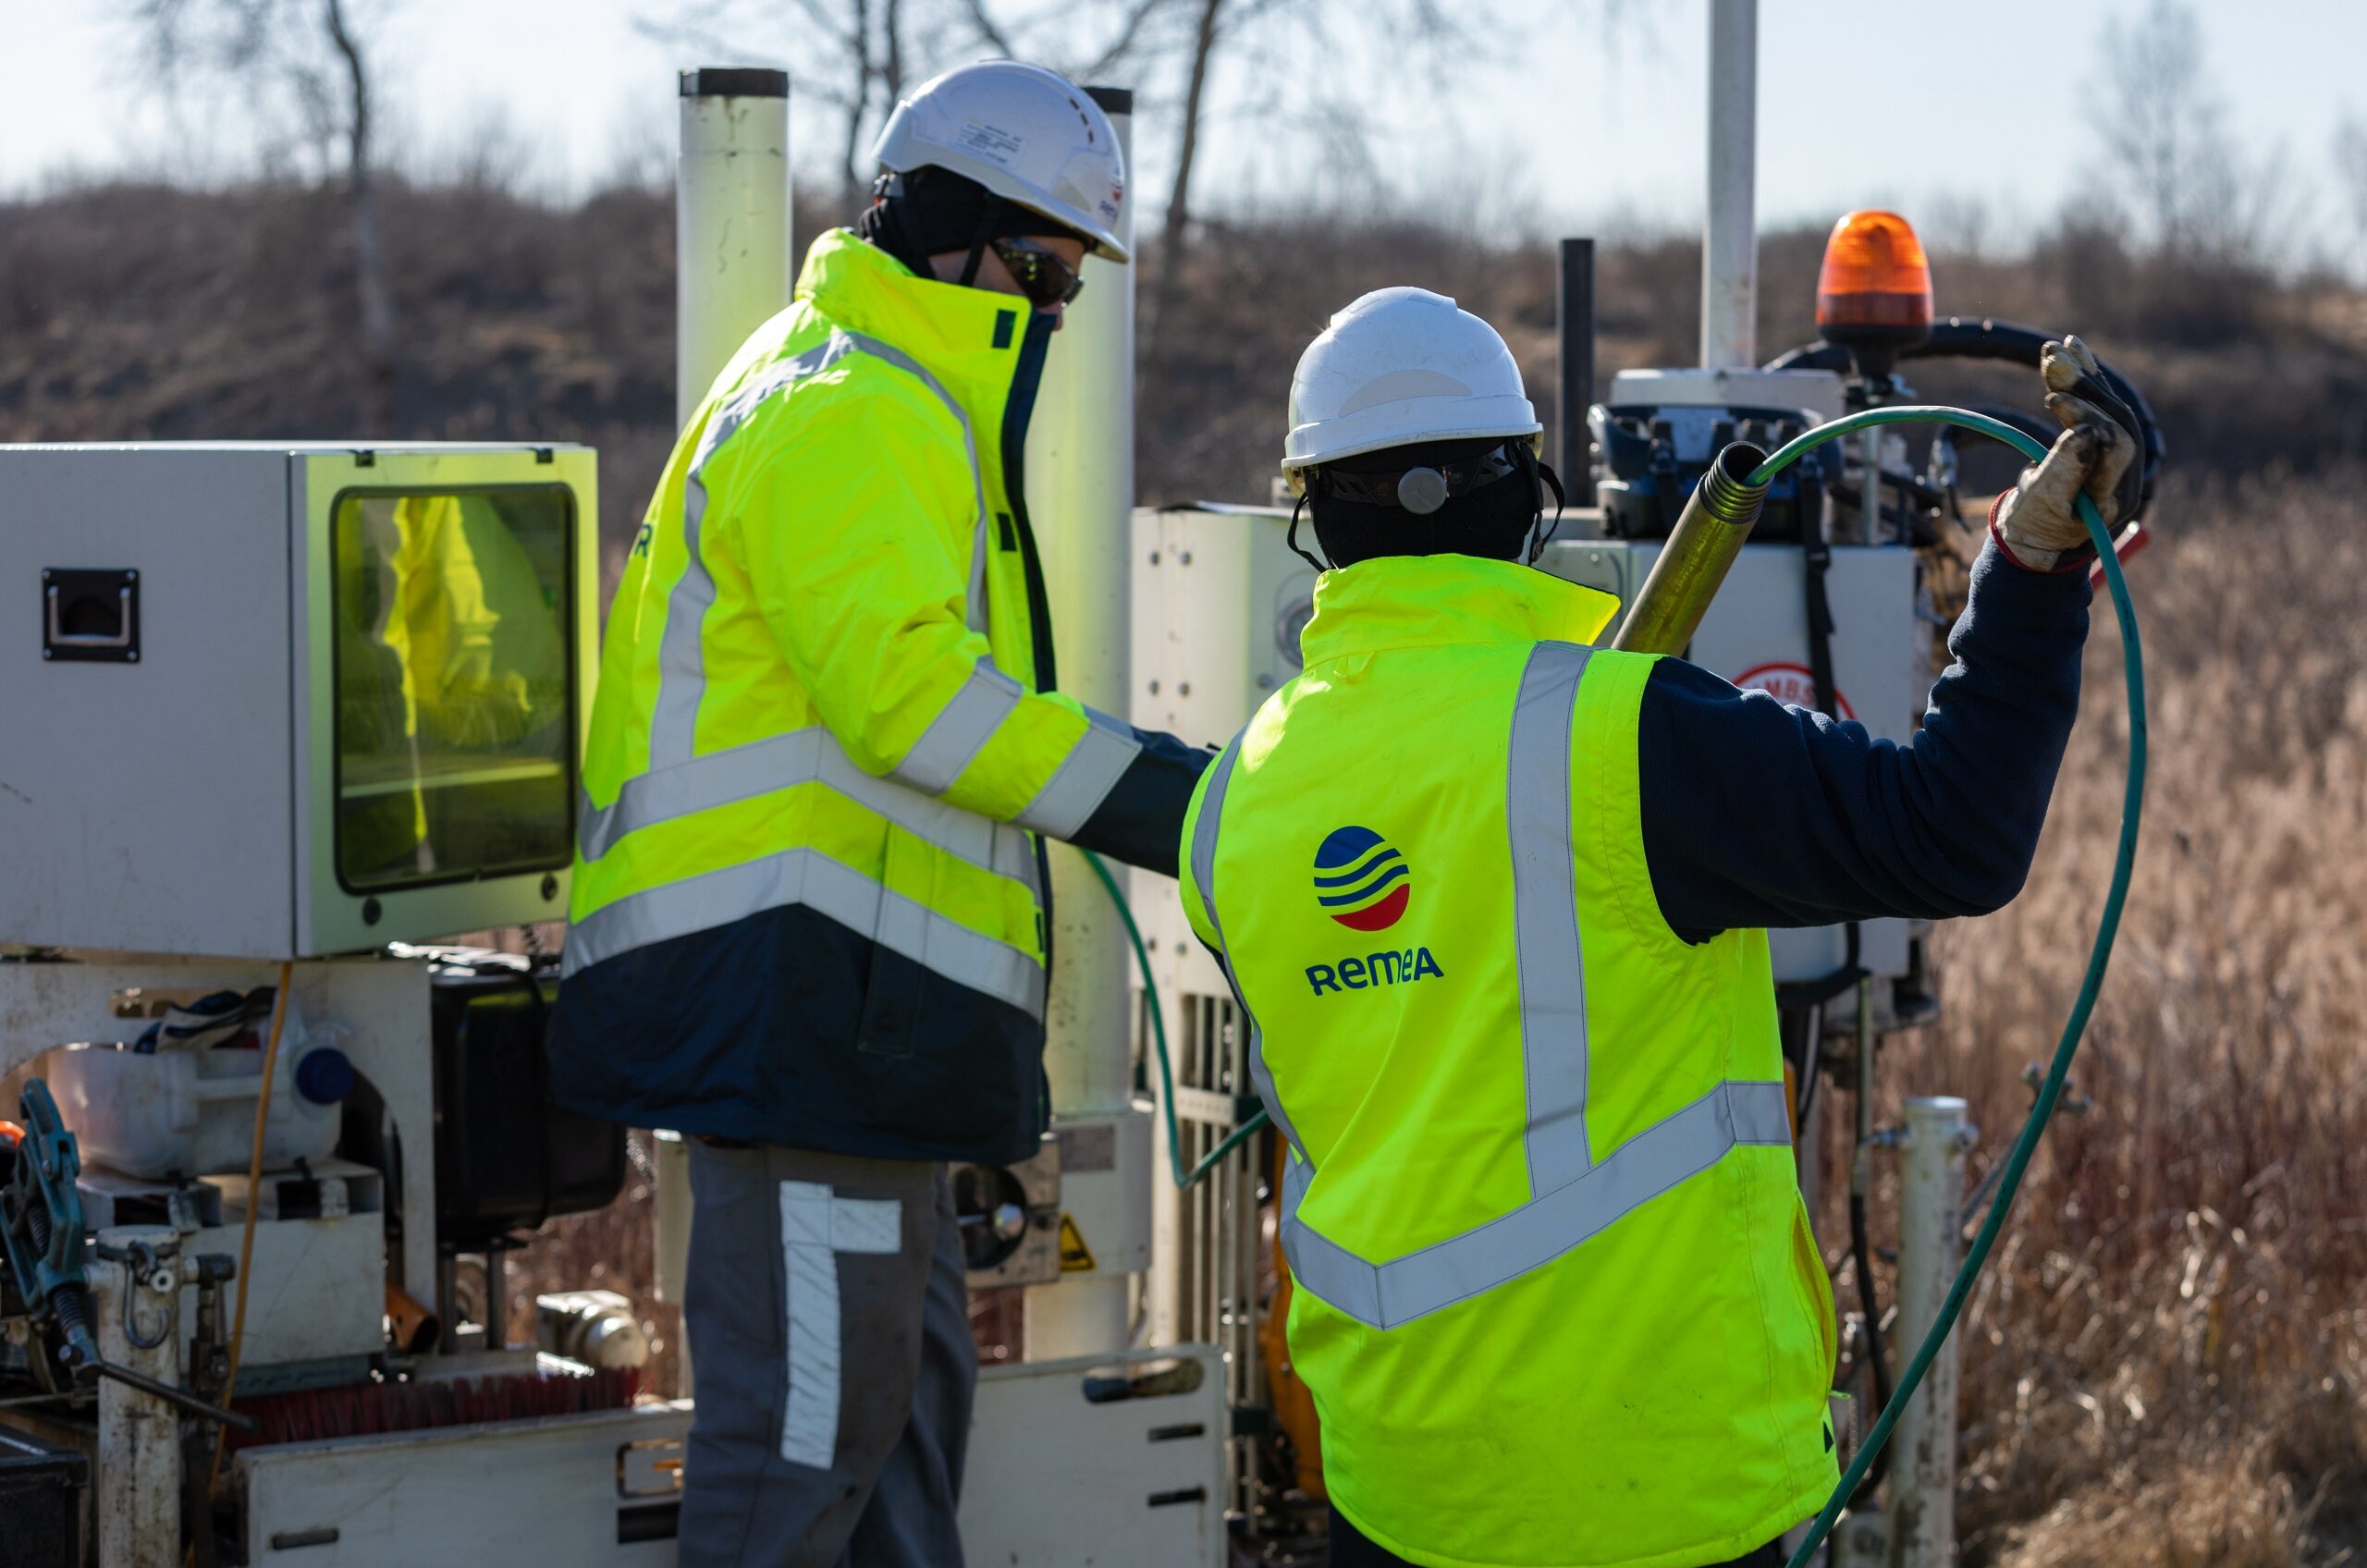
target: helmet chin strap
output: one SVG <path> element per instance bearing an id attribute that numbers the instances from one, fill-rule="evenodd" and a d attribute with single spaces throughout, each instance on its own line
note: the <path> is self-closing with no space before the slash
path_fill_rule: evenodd
<path id="1" fill-rule="evenodd" d="M 1527 552 L 1527 564 L 1535 565 L 1540 557 L 1543 549 L 1558 532 L 1566 502 L 1563 485 L 1554 470 L 1540 459 L 1531 455 L 1526 459 L 1534 471 L 1534 477 L 1552 491 L 1556 503 L 1552 522 L 1550 527 L 1545 525 L 1541 502 L 1541 491 L 1538 496 L 1539 510 Z"/>
<path id="2" fill-rule="evenodd" d="M 1004 205 L 1003 198 L 991 195 L 983 207 L 970 244 L 964 267 L 957 282 L 963 287 L 975 286 L 985 254 Z"/>
<path id="3" fill-rule="evenodd" d="M 1286 542 L 1291 549 L 1304 559 L 1319 574 L 1331 570 L 1328 564 L 1298 545 L 1296 535 L 1302 514 L 1308 505 L 1309 492 L 1303 488 L 1294 506 L 1291 521 L 1286 535 Z"/>

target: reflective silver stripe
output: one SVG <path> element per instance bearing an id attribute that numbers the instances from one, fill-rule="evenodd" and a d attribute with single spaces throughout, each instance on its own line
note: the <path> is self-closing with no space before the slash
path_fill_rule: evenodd
<path id="1" fill-rule="evenodd" d="M 1024 827 L 1055 839 L 1071 839 L 1094 814 L 1142 749 L 1132 726 L 1087 707 L 1089 728 L 1030 803 L 1015 819 Z"/>
<path id="2" fill-rule="evenodd" d="M 1032 954 L 969 929 L 811 848 L 799 848 L 628 895 L 572 924 L 566 946 L 564 974 L 570 976 L 598 962 L 639 948 L 728 925 L 774 908 L 802 904 L 956 984 L 1042 1018 L 1045 979 L 1042 966 Z"/>
<path id="3" fill-rule="evenodd" d="M 1729 1082 L 1625 1143 L 1587 1173 L 1487 1224 L 1380 1266 L 1366 1261 L 1317 1233 L 1297 1212 L 1314 1178 L 1294 1165 L 1284 1179 L 1282 1236 L 1295 1280 L 1330 1306 L 1373 1328 L 1390 1329 L 1469 1298 L 1553 1261 L 1654 1198 L 1708 1170 L 1735 1145 L 1790 1145 L 1786 1094 L 1781 1083 Z"/>
<path id="4" fill-rule="evenodd" d="M 1301 1217 L 1301 1206 L 1318 1177 L 1275 1093 L 1253 1016 L 1251 1070 L 1258 1093 L 1294 1148 L 1282 1182 L 1282 1238 L 1297 1282 L 1334 1309 L 1372 1327 L 1389 1329 L 1485 1292 L 1554 1260 L 1661 1194 L 1708 1170 L 1737 1145 L 1790 1145 L 1788 1101 L 1782 1083 L 1726 1083 L 1611 1151 L 1599 1164 L 1591 1158 L 1585 1128 L 1588 1056 L 1572 835 L 1572 747 L 1575 702 L 1590 650 L 1551 642 L 1535 647 L 1525 668 L 1509 733 L 1507 793 L 1527 1114 L 1524 1136 L 1533 1195 L 1516 1209 L 1405 1256 L 1376 1265 L 1318 1232 Z M 1238 737 L 1213 766 L 1191 845 L 1191 864 L 1208 921 L 1223 944 L 1212 888 L 1221 808 L 1238 751 Z M 1224 972 L 1245 1015 L 1248 1010 L 1227 955 Z"/>
<path id="5" fill-rule="evenodd" d="M 826 727 L 815 726 L 693 758 L 684 764 L 627 779 L 616 801 L 605 808 L 583 802 L 580 818 L 579 851 L 585 864 L 596 862 L 626 835 L 653 825 L 748 800 L 796 785 L 818 782 L 866 807 L 926 841 L 975 865 L 1036 888 L 1035 857 L 1024 832 L 858 767 Z"/>
<path id="6" fill-rule="evenodd" d="M 659 689 L 652 717 L 651 759 L 653 768 L 693 755 L 696 718 L 705 685 L 702 639 L 703 619 L 717 593 L 700 549 L 707 497 L 702 472 L 719 448 L 767 400 L 800 381 L 817 375 L 852 352 L 876 357 L 919 379 L 946 407 L 960 425 L 974 484 L 975 523 L 965 619 L 970 631 L 987 630 L 986 580 L 987 516 L 975 439 L 966 412 L 935 376 L 901 350 L 866 335 L 834 329 L 828 340 L 778 364 L 736 392 L 714 415 L 703 432 L 685 482 L 682 532 L 688 564 L 669 593 L 660 648 Z"/>
<path id="7" fill-rule="evenodd" d="M 1022 698 L 1020 683 L 995 668 L 989 656 L 980 658 L 970 674 L 889 775 L 929 795 L 939 795 L 951 785 Z"/>
<path id="8" fill-rule="evenodd" d="M 1586 1173 L 1592 1167 L 1586 1125 L 1588 1053 L 1581 939 L 1576 913 L 1572 822 L 1572 730 L 1576 698 L 1590 649 L 1568 643 L 1546 642 L 1536 645 L 1525 668 L 1511 727 L 1507 802 L 1527 1113 L 1526 1145 L 1533 1194 L 1547 1194 Z"/>
<path id="9" fill-rule="evenodd" d="M 1277 1092 L 1264 1057 L 1262 1032 L 1245 998 L 1233 970 L 1214 897 L 1214 865 L 1222 807 L 1241 743 L 1238 733 L 1211 766 L 1208 782 L 1195 826 L 1191 854 L 1192 872 L 1209 924 L 1217 937 L 1219 963 L 1250 1034 L 1248 1059 L 1253 1085 L 1276 1129 L 1281 1132 L 1295 1156 L 1292 1166 L 1305 1165 L 1311 1177 L 1313 1167 Z"/>
<path id="10" fill-rule="evenodd" d="M 738 391 L 717 410 L 702 433 L 684 486 L 683 542 L 687 558 L 683 571 L 669 592 L 659 657 L 659 688 L 652 717 L 651 761 L 653 767 L 690 758 L 693 753 L 695 724 L 705 684 L 702 640 L 703 617 L 717 596 L 716 584 L 702 555 L 702 528 L 707 496 L 702 472 L 716 452 L 764 402 L 797 382 L 818 374 L 857 347 L 846 335 L 834 333 L 831 338 L 781 362 Z"/>
<path id="11" fill-rule="evenodd" d="M 836 1451 L 843 1372 L 840 1293 L 838 1259 L 840 1254 L 894 1256 L 901 1250 L 901 1200 L 842 1198 L 825 1183 L 786 1181 L 779 1183 L 784 1273 L 786 1395 L 779 1452 L 787 1462 L 823 1470 L 832 1467 Z"/>

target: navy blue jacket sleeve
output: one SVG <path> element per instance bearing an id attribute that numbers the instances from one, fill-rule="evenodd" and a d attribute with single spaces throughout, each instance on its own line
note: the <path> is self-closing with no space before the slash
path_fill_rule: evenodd
<path id="1" fill-rule="evenodd" d="M 1993 541 L 1973 566 L 1968 604 L 1947 641 L 1953 662 L 1933 686 L 1920 732 L 1907 745 L 1870 737 L 1865 729 L 1737 688 L 1699 668 L 1671 657 L 1657 664 L 1641 698 L 1638 738 L 1642 833 L 1650 873 L 1663 918 L 1685 940 L 1701 941 L 1726 928 L 1808 926 L 1883 916 L 1939 917 L 1987 913 L 2013 899 L 2027 875 L 2076 712 L 2091 592 L 2083 570 L 2042 575 L 2003 557 Z"/>
<path id="2" fill-rule="evenodd" d="M 1070 840 L 1077 845 L 1120 862 L 1175 877 L 1183 825 L 1199 776 L 1214 759 L 1214 752 L 1190 746 L 1173 735 L 1135 729 L 1142 748 L 1108 794 Z"/>

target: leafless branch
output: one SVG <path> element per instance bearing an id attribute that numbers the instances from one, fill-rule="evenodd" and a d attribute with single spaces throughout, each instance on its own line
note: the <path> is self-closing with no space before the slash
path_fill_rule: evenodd
<path id="1" fill-rule="evenodd" d="M 1141 42 L 1146 25 L 1157 16 L 1172 8 L 1178 0 L 1138 0 L 1127 9 L 1124 20 L 1116 35 L 1099 55 L 1085 67 L 1083 74 L 1088 77 L 1098 77 L 1125 62 Z"/>
<path id="2" fill-rule="evenodd" d="M 965 8 L 969 19 L 981 40 L 1003 56 L 1014 58 L 1018 55 L 1009 36 L 993 18 L 986 0 L 966 0 Z"/>
<path id="3" fill-rule="evenodd" d="M 344 0 L 321 0 L 316 11 L 309 0 L 128 0 L 123 12 L 139 31 L 147 53 L 169 84 L 209 80 L 256 102 L 274 85 L 317 144 L 340 143 L 355 252 L 357 298 L 368 378 L 364 415 L 376 432 L 391 427 L 393 379 L 398 348 L 393 295 L 379 225 L 374 178 L 376 106 L 364 37 Z"/>

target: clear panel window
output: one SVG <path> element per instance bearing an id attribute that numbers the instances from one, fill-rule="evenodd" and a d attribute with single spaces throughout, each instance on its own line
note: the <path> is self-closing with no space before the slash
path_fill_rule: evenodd
<path id="1" fill-rule="evenodd" d="M 345 493 L 335 505 L 330 548 L 336 606 L 336 855 L 341 885 L 361 891 L 560 867 L 569 862 L 574 790 L 570 652 L 571 496 L 562 485 L 441 494 Z"/>

